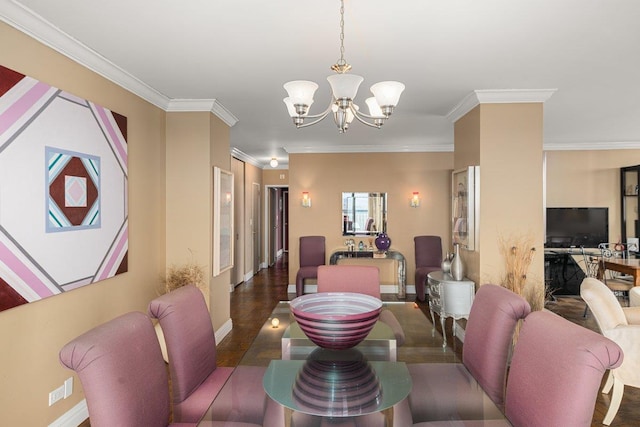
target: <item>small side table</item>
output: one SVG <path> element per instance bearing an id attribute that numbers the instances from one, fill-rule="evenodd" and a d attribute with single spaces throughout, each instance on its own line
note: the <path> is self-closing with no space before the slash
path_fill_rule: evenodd
<path id="1" fill-rule="evenodd" d="M 434 312 L 439 315 L 442 329 L 443 341 L 442 347 L 446 347 L 447 341 L 445 330 L 445 324 L 446 318 L 450 317 L 454 319 L 452 330 L 454 338 L 456 335 L 456 321 L 463 318 L 468 320 L 468 318 L 475 294 L 475 286 L 474 282 L 466 278 L 460 281 L 454 280 L 452 276 L 441 271 L 436 271 L 428 274 L 427 278 L 429 293 L 429 307 L 432 323 L 432 334 L 435 334 L 435 325 Z"/>

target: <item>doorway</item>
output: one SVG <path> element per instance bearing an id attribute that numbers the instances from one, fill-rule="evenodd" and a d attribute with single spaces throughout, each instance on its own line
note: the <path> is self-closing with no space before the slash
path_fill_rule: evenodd
<path id="1" fill-rule="evenodd" d="M 265 186 L 265 224 L 264 239 L 265 259 L 267 263 L 267 267 L 274 265 L 277 259 L 288 247 L 288 186 Z"/>

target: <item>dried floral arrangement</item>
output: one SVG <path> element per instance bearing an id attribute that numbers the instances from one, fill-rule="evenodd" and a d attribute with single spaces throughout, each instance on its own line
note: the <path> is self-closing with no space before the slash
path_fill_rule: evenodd
<path id="1" fill-rule="evenodd" d="M 205 276 L 204 267 L 193 261 L 193 260 L 183 265 L 171 265 L 167 270 L 166 277 L 163 278 L 163 287 L 160 293 L 162 294 L 167 293 L 184 286 L 192 284 L 201 289 L 205 286 Z"/>
<path id="2" fill-rule="evenodd" d="M 541 310 L 544 308 L 545 294 L 545 285 L 543 281 L 535 280 L 527 276 L 531 264 L 536 254 L 532 236 L 524 236 L 520 235 L 506 238 L 502 237 L 499 240 L 499 250 L 505 261 L 505 272 L 501 282 L 504 287 L 524 297 L 529 303 L 533 311 Z"/>

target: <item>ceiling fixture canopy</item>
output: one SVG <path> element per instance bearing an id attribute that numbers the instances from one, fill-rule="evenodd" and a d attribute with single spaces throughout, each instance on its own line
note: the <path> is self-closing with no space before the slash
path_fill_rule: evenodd
<path id="1" fill-rule="evenodd" d="M 394 81 L 385 81 L 374 84 L 370 89 L 374 96 L 364 100 L 369 109 L 369 114 L 363 113 L 354 102 L 358 89 L 364 78 L 354 74 L 347 74 L 351 67 L 344 59 L 344 0 L 341 0 L 340 15 L 340 60 L 330 68 L 337 73 L 327 77 L 332 93 L 332 101 L 325 111 L 316 115 L 308 115 L 309 109 L 314 102 L 313 97 L 318 86 L 315 82 L 298 80 L 285 83 L 284 87 L 289 96 L 284 99 L 288 112 L 297 128 L 307 127 L 319 122 L 331 113 L 340 133 L 346 132 L 354 118 L 368 126 L 380 128 L 393 112 L 399 101 L 400 95 L 405 88 L 404 84 Z M 305 119 L 313 120 L 305 123 Z"/>

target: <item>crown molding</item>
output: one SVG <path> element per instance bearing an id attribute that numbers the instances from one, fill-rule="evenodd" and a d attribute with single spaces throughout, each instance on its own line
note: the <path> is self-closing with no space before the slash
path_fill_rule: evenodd
<path id="1" fill-rule="evenodd" d="M 215 99 L 173 99 L 168 102 L 166 110 L 168 112 L 210 112 L 217 116 L 230 127 L 233 127 L 239 120 L 227 109 Z"/>
<path id="2" fill-rule="evenodd" d="M 260 163 L 258 160 L 251 156 L 243 152 L 235 147 L 232 147 L 230 151 L 231 155 L 236 158 L 252 165 L 259 168 L 264 168 L 264 164 Z M 268 161 L 267 164 L 268 166 Z"/>
<path id="3" fill-rule="evenodd" d="M 383 145 L 379 146 L 365 145 L 319 145 L 315 147 L 283 147 L 286 152 L 290 154 L 321 153 L 397 153 L 408 152 L 412 153 L 419 152 L 454 152 L 453 142 L 447 142 L 445 143 L 436 143 L 408 146 L 403 146 Z"/>
<path id="4" fill-rule="evenodd" d="M 122 69 L 99 54 L 62 31 L 29 9 L 10 1 L 0 2 L 0 19 L 29 36 L 96 73 L 139 96 L 154 105 L 165 110 L 169 102 L 168 98 Z"/>
<path id="5" fill-rule="evenodd" d="M 558 89 L 500 89 L 498 90 L 475 90 L 469 94 L 447 114 L 447 118 L 454 123 L 474 108 L 480 104 L 487 103 L 545 103 Z"/>
<path id="6" fill-rule="evenodd" d="M 29 9 L 12 1 L 0 1 L 0 20 L 15 28 L 72 60 L 165 111 L 209 111 L 218 117 L 230 127 L 234 126 L 238 120 L 232 113 L 216 100 L 172 100 L 116 65 L 98 53 L 62 31 Z M 191 106 L 187 110 L 186 104 Z"/>
<path id="7" fill-rule="evenodd" d="M 580 150 L 584 151 L 593 150 L 612 150 L 635 149 L 640 149 L 640 141 L 608 142 L 601 141 L 597 142 L 575 142 L 577 141 L 570 142 L 548 141 L 543 143 L 543 149 L 546 151 L 575 151 Z"/>

